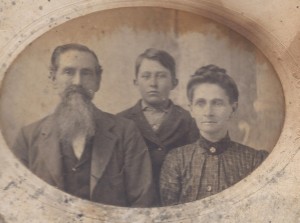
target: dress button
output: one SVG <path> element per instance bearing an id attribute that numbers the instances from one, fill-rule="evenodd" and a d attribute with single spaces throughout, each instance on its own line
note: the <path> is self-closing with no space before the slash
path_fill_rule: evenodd
<path id="1" fill-rule="evenodd" d="M 209 151 L 212 153 L 215 153 L 216 152 L 216 148 L 214 147 L 210 147 Z"/>
<path id="2" fill-rule="evenodd" d="M 160 151 L 163 149 L 161 148 L 156 149 L 159 151 Z"/>
<path id="3" fill-rule="evenodd" d="M 73 166 L 72 171 L 76 172 L 76 170 L 77 170 L 75 166 L 74 168 Z"/>
<path id="4" fill-rule="evenodd" d="M 207 186 L 207 191 L 210 192 L 212 191 L 212 186 Z"/>

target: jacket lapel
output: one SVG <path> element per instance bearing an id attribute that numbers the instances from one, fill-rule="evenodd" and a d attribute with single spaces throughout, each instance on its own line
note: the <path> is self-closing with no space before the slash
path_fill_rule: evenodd
<path id="1" fill-rule="evenodd" d="M 114 125 L 114 121 L 108 116 L 104 113 L 97 109 L 96 113 L 96 132 L 94 137 L 92 153 L 91 164 L 90 190 L 90 195 L 92 196 L 95 186 L 102 176 L 111 157 L 116 143 L 116 139 L 114 135 L 109 131 Z"/>
<path id="2" fill-rule="evenodd" d="M 43 156 L 43 160 L 45 164 L 45 166 L 52 177 L 52 179 L 55 183 L 55 187 L 56 186 L 61 189 L 64 187 L 62 172 L 62 156 L 60 150 L 59 139 L 55 130 L 53 123 L 53 116 L 49 116 L 41 130 L 41 139 L 43 139 L 39 141 L 39 147 L 43 150 L 41 153 Z"/>
<path id="3" fill-rule="evenodd" d="M 163 141 L 173 135 L 174 135 L 174 131 L 182 131 L 179 127 L 181 120 L 181 114 L 178 114 L 177 110 L 174 105 L 172 101 L 170 101 L 171 105 L 169 110 L 160 126 L 160 127 L 157 132 L 160 136 L 161 141 Z"/>
<path id="4" fill-rule="evenodd" d="M 152 129 L 145 117 L 142 110 L 141 105 L 141 100 L 132 108 L 131 113 L 131 118 L 129 119 L 132 119 L 138 127 L 143 136 L 144 137 L 148 139 L 149 141 L 153 142 L 163 148 L 164 146 L 160 139 L 159 138 Z"/>

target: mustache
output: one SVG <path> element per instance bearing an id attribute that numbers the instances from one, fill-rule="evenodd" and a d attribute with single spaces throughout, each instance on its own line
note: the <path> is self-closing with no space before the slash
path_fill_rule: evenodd
<path id="1" fill-rule="evenodd" d="M 63 94 L 63 98 L 67 99 L 73 95 L 75 94 L 79 94 L 83 96 L 84 100 L 85 99 L 91 100 L 93 97 L 94 91 L 92 90 L 88 90 L 82 87 L 83 86 L 75 85 L 71 85 L 69 86 L 64 90 Z"/>

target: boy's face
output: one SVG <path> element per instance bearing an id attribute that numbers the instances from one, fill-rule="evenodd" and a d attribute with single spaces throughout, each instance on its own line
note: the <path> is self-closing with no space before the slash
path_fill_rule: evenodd
<path id="1" fill-rule="evenodd" d="M 223 138 L 226 134 L 228 130 L 228 126 L 233 113 L 236 110 L 237 104 L 236 102 L 231 104 L 228 96 L 223 88 L 216 84 L 207 83 L 203 83 L 195 87 L 194 91 L 193 98 L 191 105 L 191 113 L 196 121 L 201 134 L 206 138 L 211 139 L 209 138 L 219 139 Z"/>
<path id="2" fill-rule="evenodd" d="M 177 84 L 177 80 L 172 77 L 171 72 L 157 61 L 148 59 L 144 59 L 141 64 L 136 78 L 133 83 L 138 87 L 142 98 L 147 104 L 155 106 L 161 105 L 169 99 L 169 95 L 171 90 L 175 88 Z"/>

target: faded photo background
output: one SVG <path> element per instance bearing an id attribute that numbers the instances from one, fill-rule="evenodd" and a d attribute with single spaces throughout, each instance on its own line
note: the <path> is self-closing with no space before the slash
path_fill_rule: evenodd
<path id="1" fill-rule="evenodd" d="M 1 91 L 0 110 L 1 129 L 9 146 L 13 145 L 16 135 L 21 127 L 36 121 L 53 112 L 59 99 L 48 78 L 51 54 L 55 47 L 59 45 L 74 42 L 86 45 L 96 53 L 103 68 L 101 87 L 94 99 L 95 105 L 104 111 L 111 113 L 117 113 L 135 104 L 140 97 L 138 91 L 133 84 L 135 59 L 146 49 L 152 47 L 165 50 L 175 57 L 177 64 L 177 76 L 180 84 L 171 92 L 171 99 L 177 104 L 188 110 L 188 101 L 186 97 L 186 85 L 189 78 L 199 67 L 210 64 L 225 68 L 230 76 L 236 81 L 240 92 L 239 107 L 231 127 L 230 136 L 234 140 L 255 148 L 271 151 L 280 134 L 284 119 L 284 99 L 281 85 L 273 68 L 262 53 L 248 40 L 232 30 L 224 26 L 200 16 L 176 10 L 157 8 L 125 8 L 99 12 L 70 21 L 51 30 L 33 42 L 22 52 L 9 69 L 5 77 Z"/>

